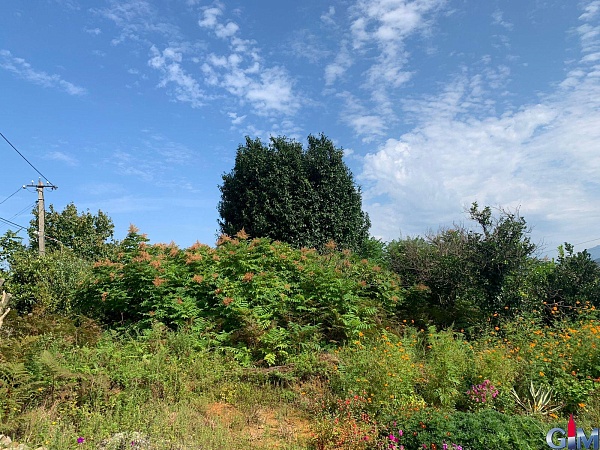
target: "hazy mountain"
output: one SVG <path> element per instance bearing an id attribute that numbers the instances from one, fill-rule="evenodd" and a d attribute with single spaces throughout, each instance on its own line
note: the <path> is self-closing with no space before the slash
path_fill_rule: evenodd
<path id="1" fill-rule="evenodd" d="M 587 252 L 590 253 L 592 259 L 599 263 L 600 263 L 600 245 L 587 249 Z"/>

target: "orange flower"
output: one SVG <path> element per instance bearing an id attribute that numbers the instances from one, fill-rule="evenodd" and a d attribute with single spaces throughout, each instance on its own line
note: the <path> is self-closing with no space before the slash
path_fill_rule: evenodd
<path id="1" fill-rule="evenodd" d="M 233 298 L 229 297 L 225 297 L 223 300 L 223 304 L 226 306 L 228 306 L 234 301 Z"/>
<path id="2" fill-rule="evenodd" d="M 249 236 L 245 231 L 244 226 L 236 235 L 236 237 L 240 239 L 245 240 L 249 238 Z"/>
<path id="3" fill-rule="evenodd" d="M 198 283 L 202 283 L 203 281 L 203 276 L 198 274 L 197 274 L 193 276 L 192 281 Z"/>
<path id="4" fill-rule="evenodd" d="M 201 261 L 203 259 L 202 255 L 193 253 L 186 253 L 186 264 L 190 264 L 197 261 Z"/>
<path id="5" fill-rule="evenodd" d="M 157 276 L 153 281 L 154 286 L 158 287 L 165 283 L 167 280 L 164 279 Z"/>

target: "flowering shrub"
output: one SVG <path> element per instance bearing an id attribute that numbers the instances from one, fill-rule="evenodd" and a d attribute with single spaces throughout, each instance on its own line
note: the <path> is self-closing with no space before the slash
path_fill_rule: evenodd
<path id="1" fill-rule="evenodd" d="M 419 449 L 436 450 L 478 450 L 482 449 L 490 450 L 538 449 L 543 441 L 539 432 L 547 426 L 534 418 L 516 415 L 506 415 L 492 409 L 485 409 L 475 412 L 447 411 L 430 408 L 426 408 L 415 412 L 407 411 L 399 412 L 398 417 L 389 427 L 380 426 L 378 448 L 385 450 L 415 450 Z"/>
<path id="2" fill-rule="evenodd" d="M 476 410 L 492 406 L 494 400 L 498 396 L 499 392 L 495 386 L 491 384 L 490 380 L 486 379 L 480 384 L 474 385 L 466 392 L 470 400 L 469 407 L 474 410 Z"/>
<path id="3" fill-rule="evenodd" d="M 367 400 L 363 395 L 356 395 L 345 399 L 339 399 L 332 405 L 323 404 L 322 416 L 315 433 L 313 444 L 319 450 L 333 449 L 356 450 L 365 450 L 373 448 L 378 436 L 377 422 L 365 411 Z"/>
<path id="4" fill-rule="evenodd" d="M 419 335 L 414 329 L 408 329 L 401 339 L 386 331 L 365 335 L 361 332 L 357 338 L 338 352 L 339 363 L 331 379 L 331 389 L 339 395 L 347 395 L 358 392 L 364 392 L 368 393 L 366 406 L 370 412 L 381 414 L 391 414 L 403 408 L 424 405 L 422 397 L 415 392 L 415 384 L 420 380 L 422 367 L 418 362 L 418 356 L 416 346 Z"/>
<path id="5" fill-rule="evenodd" d="M 113 259 L 95 262 L 92 278 L 83 291 L 80 310 L 113 325 L 133 323 L 142 328 L 150 326 L 152 322 L 159 321 L 174 329 L 191 328 L 207 336 L 217 347 L 228 349 L 244 362 L 259 361 L 269 365 L 282 364 L 305 349 L 307 345 L 317 348 L 343 342 L 374 326 L 376 322 L 393 313 L 402 296 L 397 276 L 366 260 L 360 260 L 349 251 L 320 254 L 314 249 L 294 249 L 289 245 L 264 239 L 249 239 L 241 232 L 237 238 L 221 236 L 215 249 L 198 243 L 187 249 L 180 249 L 174 244 L 148 244 L 145 238 L 132 229 Z"/>
<path id="6" fill-rule="evenodd" d="M 377 447 L 386 450 L 404 450 L 411 447 L 405 447 L 403 437 L 405 433 L 402 429 L 398 428 L 396 422 L 394 422 L 392 431 L 378 441 Z M 448 444 L 445 440 L 441 445 L 435 443 L 423 444 L 419 447 L 424 449 L 441 450 L 463 450 L 463 446 L 453 443 Z"/>

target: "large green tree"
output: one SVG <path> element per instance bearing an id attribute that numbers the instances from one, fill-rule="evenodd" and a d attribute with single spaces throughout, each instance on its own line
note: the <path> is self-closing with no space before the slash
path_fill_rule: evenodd
<path id="1" fill-rule="evenodd" d="M 73 203 L 69 203 L 61 212 L 55 210 L 52 203 L 45 213 L 45 224 L 46 246 L 48 251 L 57 250 L 66 247 L 73 251 L 75 255 L 87 259 L 93 260 L 105 257 L 113 246 L 114 225 L 111 218 L 100 210 L 94 215 L 90 211 L 80 212 Z M 38 245 L 38 236 L 37 231 L 38 215 L 37 208 L 33 212 L 34 216 L 28 229 L 31 248 L 35 249 Z"/>
<path id="2" fill-rule="evenodd" d="M 72 202 L 59 213 L 51 204 L 45 214 L 46 253 L 43 257 L 38 255 L 38 224 L 37 209 L 33 211 L 34 217 L 27 231 L 30 239 L 28 245 L 16 233 L 9 231 L 0 237 L 0 273 L 7 280 L 6 289 L 13 294 L 11 305 L 19 314 L 35 310 L 39 313 L 56 313 L 69 314 L 79 286 L 91 270 L 93 262 L 110 256 L 117 246 L 112 240 L 114 227 L 111 219 L 100 211 L 95 215 L 89 212 L 79 212 Z"/>
<path id="3" fill-rule="evenodd" d="M 404 285 L 410 292 L 409 301 L 411 312 L 424 320 L 445 326 L 453 324 L 465 328 L 483 323 L 493 314 L 499 312 L 517 312 L 525 307 L 523 298 L 517 294 L 531 265 L 536 246 L 531 242 L 526 221 L 517 213 L 502 210 L 496 218 L 489 207 L 481 209 L 474 202 L 469 211 L 469 217 L 478 225 L 472 229 L 462 226 L 456 226 L 425 238 L 409 238 L 390 242 L 387 250 L 391 269 L 400 275 Z"/>
<path id="4" fill-rule="evenodd" d="M 318 136 L 308 136 L 308 146 L 305 151 L 300 143 L 283 137 L 272 137 L 268 145 L 257 139 L 246 138 L 246 143 L 238 147 L 234 169 L 223 176 L 223 183 L 220 187 L 222 195 L 218 208 L 220 216 L 219 224 L 223 233 L 232 235 L 243 229 L 250 235 L 256 237 L 267 237 L 289 243 L 298 247 L 320 247 L 332 240 L 341 247 L 361 251 L 369 238 L 368 233 L 370 222 L 367 214 L 362 211 L 360 189 L 355 183 L 351 172 L 344 162 L 342 149 L 336 148 L 330 139 L 322 134 Z"/>

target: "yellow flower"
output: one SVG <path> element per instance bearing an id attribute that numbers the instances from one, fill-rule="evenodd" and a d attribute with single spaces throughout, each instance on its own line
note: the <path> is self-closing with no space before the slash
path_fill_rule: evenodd
<path id="1" fill-rule="evenodd" d="M 540 371 L 539 374 L 542 378 L 543 377 L 545 376 L 544 372 Z"/>

